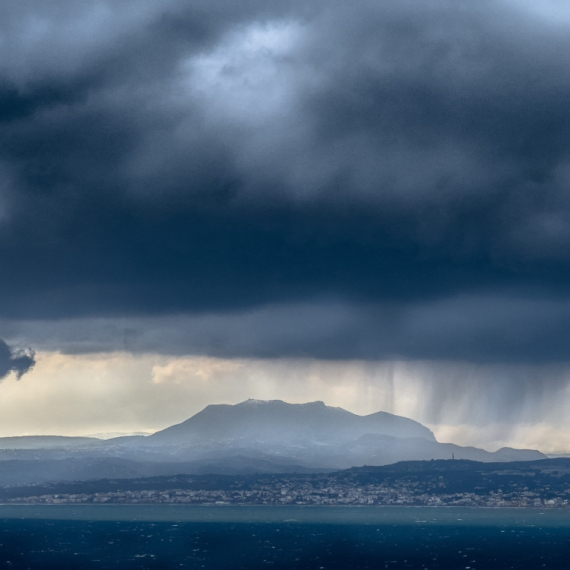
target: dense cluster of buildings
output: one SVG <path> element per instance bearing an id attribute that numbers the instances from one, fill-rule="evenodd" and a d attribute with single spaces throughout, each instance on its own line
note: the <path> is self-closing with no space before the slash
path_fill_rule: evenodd
<path id="1" fill-rule="evenodd" d="M 570 495 L 553 496 L 541 490 L 522 489 L 503 493 L 501 489 L 480 494 L 475 492 L 447 493 L 442 486 L 426 490 L 424 485 L 412 481 L 395 485 L 380 484 L 356 485 L 350 481 L 332 483 L 325 481 L 297 480 L 284 478 L 278 482 L 272 480 L 260 481 L 248 488 L 210 489 L 128 490 L 88 493 L 46 494 L 11 499 L 10 502 L 39 504 L 100 503 L 145 504 L 246 505 L 383 505 L 416 506 L 473 506 L 498 507 L 569 507 Z"/>

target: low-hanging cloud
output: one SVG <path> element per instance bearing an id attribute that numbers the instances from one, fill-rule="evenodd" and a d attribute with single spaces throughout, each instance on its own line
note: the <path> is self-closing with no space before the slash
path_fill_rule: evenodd
<path id="1" fill-rule="evenodd" d="M 0 338 L 0 380 L 2 379 L 12 372 L 14 372 L 19 379 L 26 373 L 31 370 L 35 363 L 35 353 L 31 350 L 16 350 L 11 348 Z"/>
<path id="2" fill-rule="evenodd" d="M 568 363 L 568 339 L 570 335 L 570 303 L 558 300 L 536 301 L 522 298 L 465 296 L 436 302 L 365 304 L 349 304 L 327 300 L 313 300 L 309 303 L 264 306 L 251 310 L 212 313 L 72 319 L 47 320 L 0 321 L 0 329 L 6 338 L 17 343 L 29 342 L 39 350 L 63 352 L 69 354 L 126 351 L 139 354 L 154 353 L 173 356 L 200 355 L 222 358 L 315 358 L 324 360 L 413 361 L 459 361 L 477 364 L 543 365 Z"/>

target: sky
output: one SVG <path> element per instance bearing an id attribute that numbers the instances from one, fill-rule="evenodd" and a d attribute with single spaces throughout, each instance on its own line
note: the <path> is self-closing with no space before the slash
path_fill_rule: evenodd
<path id="1" fill-rule="evenodd" d="M 122 0 L 3 1 L 0 12 L 0 436 L 39 433 L 76 434 L 156 430 L 188 417 L 210 403 L 236 403 L 249 397 L 294 401 L 321 400 L 362 414 L 382 410 L 408 415 L 432 427 L 440 439 L 492 448 L 502 445 L 533 446 L 551 452 L 570 452 L 570 286 L 570 6 L 561 0 L 401 0 L 340 2 L 336 0 Z"/>

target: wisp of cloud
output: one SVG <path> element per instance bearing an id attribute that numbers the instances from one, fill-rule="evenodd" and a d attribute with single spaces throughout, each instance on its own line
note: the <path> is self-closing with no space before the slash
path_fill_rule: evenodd
<path id="1" fill-rule="evenodd" d="M 16 350 L 11 348 L 0 338 L 0 380 L 7 376 L 11 372 L 15 372 L 19 379 L 35 365 L 35 353 L 31 350 Z"/>

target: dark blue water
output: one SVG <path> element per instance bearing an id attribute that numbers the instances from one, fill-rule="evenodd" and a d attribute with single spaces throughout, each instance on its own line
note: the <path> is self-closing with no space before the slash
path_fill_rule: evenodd
<path id="1" fill-rule="evenodd" d="M 0 568 L 61 569 L 119 568 L 124 569 L 264 569 L 400 569 L 409 568 L 478 570 L 533 569 L 570 569 L 570 515 L 565 511 L 505 510 L 470 509 L 237 507 L 99 506 L 53 506 L 31 507 L 0 506 Z"/>

